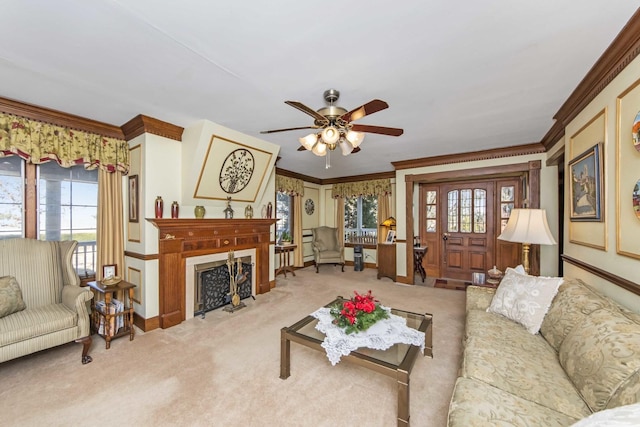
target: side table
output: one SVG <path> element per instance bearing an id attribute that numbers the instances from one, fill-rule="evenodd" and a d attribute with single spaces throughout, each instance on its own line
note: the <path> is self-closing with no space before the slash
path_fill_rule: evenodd
<path id="1" fill-rule="evenodd" d="M 276 271 L 275 276 L 281 273 L 283 273 L 285 277 L 287 272 L 291 272 L 292 275 L 295 276 L 294 268 L 290 264 L 289 254 L 298 246 L 294 244 L 289 244 L 287 245 L 276 245 L 275 250 L 276 254 L 279 254 L 279 267 Z"/>
<path id="2" fill-rule="evenodd" d="M 91 306 L 92 310 L 91 314 L 92 326 L 93 331 L 105 339 L 106 343 L 106 349 L 110 348 L 111 340 L 122 336 L 129 335 L 130 342 L 134 339 L 135 331 L 133 325 L 134 314 L 133 303 L 135 285 L 123 280 L 117 284 L 112 286 L 105 286 L 101 282 L 93 281 L 87 283 L 94 293 L 94 297 L 91 301 Z M 114 292 L 119 297 L 124 305 L 123 311 L 118 313 L 111 313 L 110 309 Z M 104 310 L 96 306 L 96 300 L 98 297 L 100 301 L 104 301 Z M 123 321 L 123 326 L 118 329 L 117 324 L 120 317 Z M 102 333 L 99 333 L 101 319 L 103 324 Z"/>
<path id="3" fill-rule="evenodd" d="M 414 247 L 414 273 L 419 273 L 422 279 L 423 284 L 426 277 L 426 272 L 422 264 L 423 259 L 429 247 L 424 247 Z"/>

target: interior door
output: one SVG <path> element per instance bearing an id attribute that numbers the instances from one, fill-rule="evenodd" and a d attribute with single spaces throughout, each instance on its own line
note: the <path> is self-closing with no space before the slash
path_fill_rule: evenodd
<path id="1" fill-rule="evenodd" d="M 471 281 L 473 272 L 484 273 L 493 266 L 494 260 L 495 225 L 494 214 L 494 202 L 495 182 L 459 182 L 441 185 L 439 199 L 439 219 L 442 256 L 441 277 L 462 280 Z"/>

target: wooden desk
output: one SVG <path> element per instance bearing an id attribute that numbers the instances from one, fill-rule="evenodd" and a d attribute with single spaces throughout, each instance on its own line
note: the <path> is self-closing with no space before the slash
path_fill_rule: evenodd
<path id="1" fill-rule="evenodd" d="M 295 274 L 294 267 L 290 265 L 289 254 L 293 252 L 294 249 L 298 246 L 294 244 L 289 244 L 287 245 L 276 245 L 275 250 L 276 254 L 279 254 L 279 267 L 276 271 L 275 276 L 283 272 L 285 279 L 287 271 L 292 273 L 293 277 Z"/>
<path id="2" fill-rule="evenodd" d="M 135 332 L 133 325 L 134 315 L 133 302 L 135 285 L 123 280 L 117 284 L 112 286 L 105 286 L 100 282 L 92 281 L 87 283 L 94 293 L 94 297 L 91 301 L 91 310 L 92 330 L 96 333 L 104 338 L 106 342 L 106 349 L 109 349 L 111 340 L 122 336 L 129 335 L 130 341 L 134 339 Z M 123 312 L 111 313 L 110 307 L 112 302 L 112 297 L 114 292 L 122 302 L 124 306 Z M 97 298 L 105 303 L 105 310 L 96 307 Z M 123 326 L 117 329 L 117 324 L 120 317 L 123 321 Z M 101 334 L 99 330 L 101 320 L 103 321 L 103 329 Z"/>
<path id="3" fill-rule="evenodd" d="M 418 272 L 421 276 L 423 284 L 426 277 L 426 272 L 422 264 L 423 259 L 429 247 L 424 247 L 414 247 L 414 273 Z"/>

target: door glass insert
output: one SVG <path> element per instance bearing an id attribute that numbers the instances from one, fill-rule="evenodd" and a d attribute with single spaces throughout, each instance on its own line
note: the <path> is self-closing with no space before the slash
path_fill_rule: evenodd
<path id="1" fill-rule="evenodd" d="M 426 233 L 436 233 L 436 227 L 437 211 L 436 207 L 437 195 L 437 191 L 431 190 L 426 192 Z"/>
<path id="2" fill-rule="evenodd" d="M 480 189 L 474 189 L 474 204 L 473 208 L 474 212 L 474 233 L 486 233 L 487 213 L 487 199 L 486 190 Z"/>
<path id="3" fill-rule="evenodd" d="M 449 191 L 447 200 L 448 204 L 447 217 L 448 232 L 475 233 L 486 233 L 487 229 L 487 192 L 483 189 L 462 189 Z"/>
<path id="4" fill-rule="evenodd" d="M 458 232 L 459 224 L 458 202 L 459 194 L 458 190 L 453 190 L 448 192 L 447 203 L 447 214 L 448 232 Z"/>
<path id="5" fill-rule="evenodd" d="M 502 186 L 500 192 L 501 198 L 500 209 L 500 213 L 501 233 L 507 225 L 511 212 L 514 208 L 515 196 L 515 186 Z"/>

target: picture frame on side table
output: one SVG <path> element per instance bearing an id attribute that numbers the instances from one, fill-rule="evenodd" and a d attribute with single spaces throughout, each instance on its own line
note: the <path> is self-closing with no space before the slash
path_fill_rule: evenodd
<path id="1" fill-rule="evenodd" d="M 117 276 L 117 265 L 113 264 L 109 265 L 104 265 L 103 268 L 103 279 L 111 278 Z"/>
<path id="2" fill-rule="evenodd" d="M 485 283 L 485 274 L 483 273 L 474 272 L 473 274 L 472 272 L 472 281 L 474 285 L 484 285 Z"/>
<path id="3" fill-rule="evenodd" d="M 570 221 L 589 221 L 598 222 L 602 221 L 602 185 L 603 163 L 601 153 L 601 148 L 602 144 L 598 143 L 570 161 L 568 165 L 570 181 L 569 185 L 570 195 Z"/>
<path id="4" fill-rule="evenodd" d="M 386 237 L 385 242 L 386 244 L 390 244 L 394 242 L 395 236 L 395 231 L 393 230 L 389 230 Z"/>

